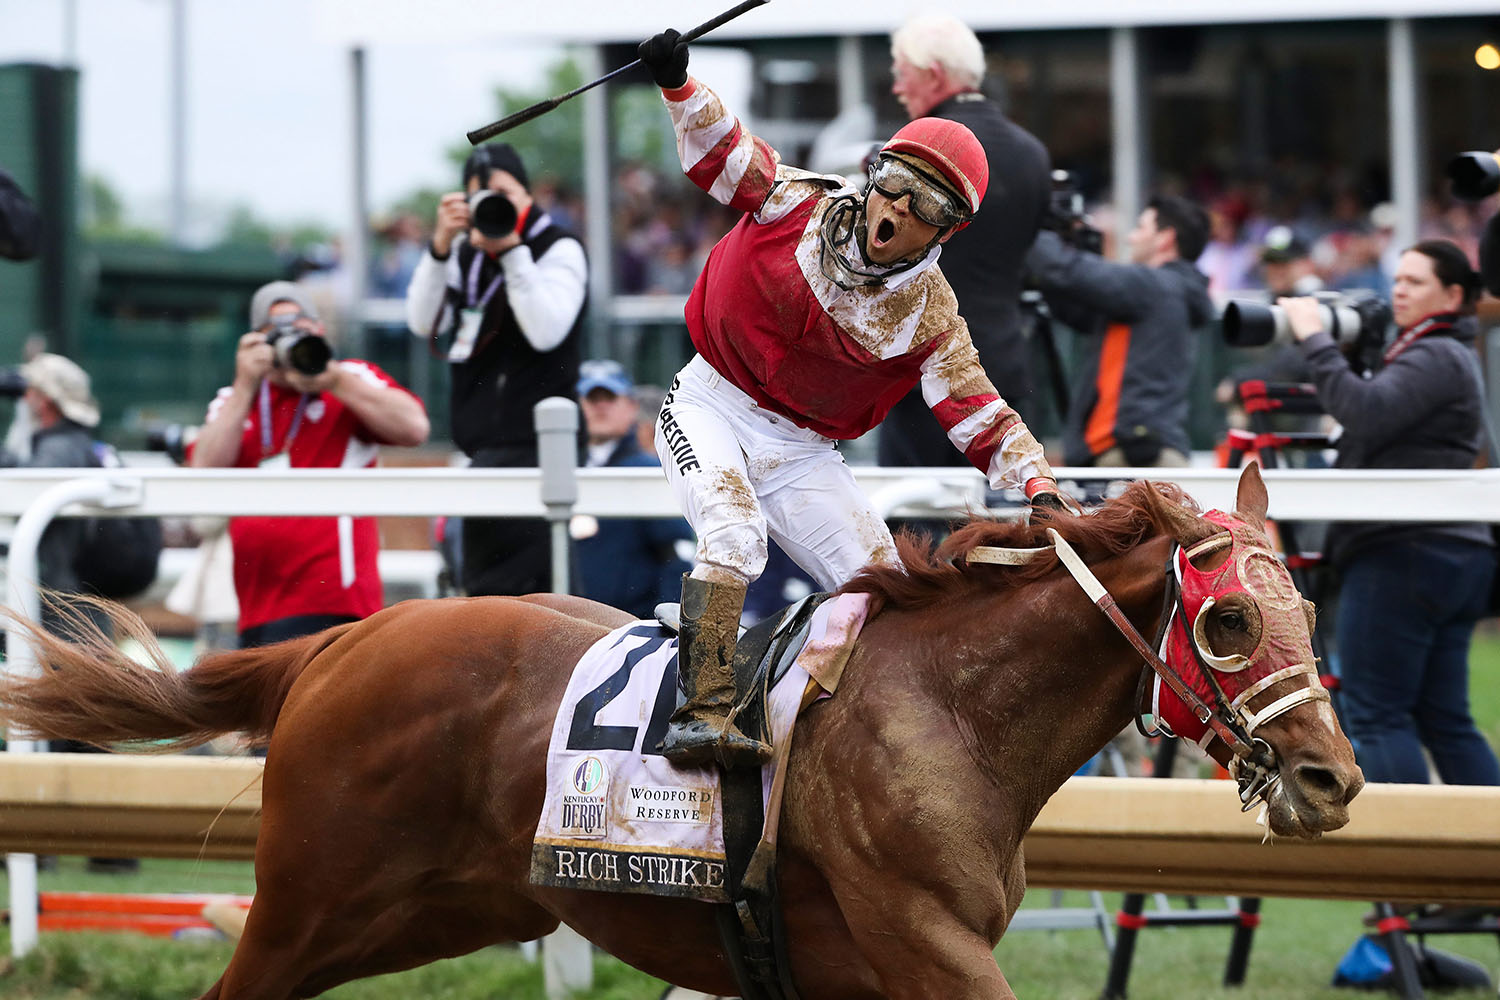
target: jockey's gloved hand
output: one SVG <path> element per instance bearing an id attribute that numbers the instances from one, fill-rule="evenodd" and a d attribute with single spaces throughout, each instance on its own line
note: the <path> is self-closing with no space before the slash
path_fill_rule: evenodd
<path id="1" fill-rule="evenodd" d="M 1024 491 L 1029 504 L 1034 508 L 1049 511 L 1063 512 L 1075 516 L 1082 516 L 1081 507 L 1069 496 L 1063 492 L 1055 480 L 1046 478 L 1034 478 L 1025 484 Z"/>
<path id="2" fill-rule="evenodd" d="M 670 90 L 682 87 L 686 81 L 689 56 L 687 43 L 680 40 L 680 32 L 669 28 L 638 45 L 638 57 L 645 66 L 649 68 L 656 84 L 663 89 Z"/>

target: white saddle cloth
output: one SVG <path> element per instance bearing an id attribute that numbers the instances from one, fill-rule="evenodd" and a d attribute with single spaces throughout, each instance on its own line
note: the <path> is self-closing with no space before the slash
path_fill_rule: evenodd
<path id="1" fill-rule="evenodd" d="M 534 843 L 530 882 L 561 887 L 684 897 L 717 902 L 728 902 L 718 768 L 678 768 L 656 750 L 676 706 L 677 637 L 654 621 L 638 621 L 616 629 L 592 646 L 577 663 L 556 717 L 549 745 L 545 800 Z M 815 611 L 808 641 L 794 664 L 772 691 L 768 705 L 773 743 L 787 741 L 808 685 L 831 692 L 865 617 L 865 595 L 832 598 Z M 762 770 L 763 800 L 769 798 L 773 774 L 769 765 Z"/>

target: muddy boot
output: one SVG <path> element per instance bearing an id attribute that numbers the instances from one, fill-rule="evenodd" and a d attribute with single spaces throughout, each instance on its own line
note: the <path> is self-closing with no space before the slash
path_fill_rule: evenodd
<path id="1" fill-rule="evenodd" d="M 706 581 L 684 575 L 679 636 L 679 669 L 688 699 L 674 714 L 660 748 L 669 761 L 680 766 L 702 766 L 717 760 L 726 767 L 758 765 L 771 757 L 771 746 L 746 736 L 726 718 L 737 697 L 732 665 L 739 620 L 746 593 L 745 584 Z"/>

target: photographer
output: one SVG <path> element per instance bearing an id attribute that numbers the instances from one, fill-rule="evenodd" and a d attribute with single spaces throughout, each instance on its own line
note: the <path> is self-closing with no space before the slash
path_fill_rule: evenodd
<path id="1" fill-rule="evenodd" d="M 414 271 L 407 297 L 407 322 L 414 334 L 433 342 L 452 334 L 447 354 L 451 376 L 451 435 L 474 467 L 536 467 L 539 462 L 532 407 L 550 396 L 574 398 L 581 351 L 582 317 L 586 298 L 587 264 L 581 243 L 532 202 L 526 171 L 516 150 L 503 142 L 476 147 L 463 166 L 464 191 L 442 196 L 431 246 Z M 550 590 L 550 542 L 544 519 L 465 519 L 462 528 L 462 570 L 464 590 L 470 595 L 521 594 Z"/>
<path id="2" fill-rule="evenodd" d="M 334 360 L 315 310 L 297 284 L 278 280 L 256 291 L 250 305 L 251 330 L 239 339 L 233 382 L 210 403 L 204 426 L 187 451 L 191 467 L 366 468 L 377 465 L 379 444 L 418 446 L 426 440 L 430 428 L 422 403 L 373 364 L 352 359 Z M 374 517 L 235 517 L 230 522 L 241 647 L 263 645 L 316 632 L 336 624 L 359 620 L 384 606 L 377 562 L 379 539 Z"/>
<path id="3" fill-rule="evenodd" d="M 1208 279 L 1193 266 L 1208 240 L 1208 218 L 1203 209 L 1182 197 L 1160 196 L 1152 199 L 1129 236 L 1132 264 L 1114 263 L 1070 245 L 1052 231 L 1041 231 L 1026 259 L 1027 268 L 1057 317 L 1090 339 L 1085 360 L 1075 382 L 1065 432 L 1065 464 L 1080 466 L 1180 467 L 1188 465 L 1188 393 L 1197 349 L 1193 333 L 1214 315 L 1207 292 Z"/>
<path id="4" fill-rule="evenodd" d="M 985 197 L 969 226 L 944 244 L 940 267 L 952 288 L 981 363 L 1001 397 L 1023 412 L 1034 413 L 1028 342 L 1023 335 L 1020 307 L 1022 260 L 1042 224 L 1051 197 L 1050 158 L 1041 141 L 1011 120 L 980 89 L 986 69 L 984 50 L 972 30 L 949 14 L 924 14 L 912 18 L 891 35 L 892 89 L 912 120 L 927 116 L 960 122 L 974 132 L 993 174 Z M 920 389 L 913 389 L 894 406 L 881 427 L 878 439 L 878 463 L 885 466 L 961 466 L 969 463 L 951 446 L 942 428 L 933 419 Z"/>
<path id="5" fill-rule="evenodd" d="M 1475 623 L 1485 612 L 1496 562 L 1488 524 L 1340 523 L 1330 530 L 1326 553 L 1341 575 L 1337 641 L 1346 726 L 1368 781 L 1426 783 L 1425 746 L 1444 784 L 1500 785 L 1500 763 L 1474 724 L 1468 708 L 1468 652 Z M 1337 467 L 1356 469 L 1431 468 L 1472 468 L 1485 440 L 1481 377 L 1475 348 L 1476 326 L 1472 314 L 1481 283 L 1460 247 L 1446 240 L 1425 240 L 1402 253 L 1393 283 L 1392 306 L 1398 333 L 1369 377 L 1358 376 L 1323 326 L 1323 311 L 1315 298 L 1283 298 L 1278 302 L 1309 363 L 1323 407 L 1344 426 L 1338 445 Z"/>

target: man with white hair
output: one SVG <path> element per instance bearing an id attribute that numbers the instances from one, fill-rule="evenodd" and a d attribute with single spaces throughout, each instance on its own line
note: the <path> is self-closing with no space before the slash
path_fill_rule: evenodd
<path id="1" fill-rule="evenodd" d="M 978 138 L 990 166 L 992 182 L 968 229 L 955 234 L 944 247 L 941 269 L 957 298 L 959 312 L 967 324 L 982 365 L 1002 397 L 1023 412 L 1034 413 L 1027 343 L 1022 333 L 1019 307 L 1023 257 L 1043 222 L 1050 196 L 1050 157 L 1040 140 L 1012 121 L 980 91 L 986 66 L 983 48 L 971 29 L 948 14 L 923 14 L 910 19 L 891 36 L 893 91 L 911 119 L 933 117 L 961 122 Z M 889 466 L 962 465 L 965 459 L 947 444 L 941 428 L 932 421 L 919 389 L 902 398 L 886 419 L 879 436 L 878 463 Z"/>

